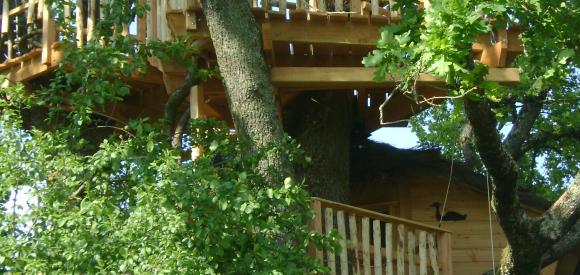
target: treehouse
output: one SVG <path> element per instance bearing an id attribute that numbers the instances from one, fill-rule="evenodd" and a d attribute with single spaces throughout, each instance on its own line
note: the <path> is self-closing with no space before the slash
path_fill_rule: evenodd
<path id="1" fill-rule="evenodd" d="M 427 191 L 427 184 L 423 182 L 404 184 L 394 180 L 379 188 L 368 184 L 354 191 L 353 206 L 315 198 L 311 201 L 316 217 L 311 227 L 319 232 L 337 230 L 344 248 L 339 254 L 311 249 L 311 253 L 323 261 L 334 273 L 349 274 L 454 274 L 472 274 L 490 269 L 491 256 L 486 254 L 490 246 L 483 209 L 488 209 L 480 192 L 459 186 L 452 190 L 448 208 L 468 215 L 463 220 L 448 222 L 454 226 L 437 227 L 436 214 L 430 207 L 435 202 L 441 202 L 440 194 Z M 280 111 L 284 112 L 294 97 L 306 91 L 339 90 L 355 94 L 365 131 L 369 133 L 384 125 L 401 125 L 410 116 L 427 106 L 392 91 L 398 79 L 391 77 L 382 82 L 374 82 L 373 75 L 375 69 L 362 67 L 361 61 L 374 47 L 381 26 L 400 21 L 403 14 L 391 8 L 393 2 L 355 0 L 265 1 L 261 3 L 250 0 L 252 11 L 262 31 L 263 53 L 271 69 L 271 77 Z M 0 73 L 6 76 L 7 84 L 21 82 L 32 91 L 50 79 L 65 54 L 51 7 L 42 0 L 2 0 Z M 134 36 L 141 41 L 157 39 L 169 40 L 187 33 L 191 40 L 211 42 L 200 1 L 192 0 L 138 0 L 149 5 L 150 12 L 126 26 L 120 35 Z M 161 118 L 164 101 L 184 81 L 186 69 L 151 57 L 147 74 L 136 74 L 125 80 L 132 88 L 131 94 L 121 103 L 108 106 L 103 114 L 121 124 L 131 119 L 145 116 Z M 513 85 L 519 82 L 518 69 L 509 67 L 515 56 L 523 51 L 516 27 L 495 30 L 493 43 L 489 35 L 480 37 L 473 45 L 474 59 L 490 67 L 489 79 L 505 85 Z M 211 79 L 192 88 L 189 97 L 192 117 L 214 117 L 226 121 L 233 126 L 224 93 L 224 86 L 217 80 Z M 101 18 L 100 4 L 105 0 L 72 1 L 74 6 L 65 7 L 65 16 L 75 19 L 69 22 L 76 30 L 76 41 L 79 48 L 94 36 L 95 25 Z M 418 93 L 426 99 L 445 95 L 445 82 L 430 75 L 420 75 L 417 81 Z M 507 243 L 495 221 L 494 259 L 499 262 L 501 248 Z M 205 50 L 210 58 L 216 58 L 210 42 Z M 530 207 L 530 211 L 539 213 L 543 210 Z M 379 119 L 379 106 L 383 114 Z"/>

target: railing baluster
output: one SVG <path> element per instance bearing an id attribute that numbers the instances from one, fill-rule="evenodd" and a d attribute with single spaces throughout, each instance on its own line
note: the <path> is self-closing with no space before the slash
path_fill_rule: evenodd
<path id="1" fill-rule="evenodd" d="M 90 0 L 89 3 L 88 9 L 87 28 L 87 41 L 93 39 L 94 34 L 94 30 L 96 22 L 97 14 L 97 5 L 96 0 Z"/>
<path id="2" fill-rule="evenodd" d="M 283 14 L 286 14 L 287 7 L 287 3 L 286 0 L 279 0 L 279 12 Z"/>
<path id="3" fill-rule="evenodd" d="M 366 275 L 370 275 L 371 273 L 370 256 L 370 251 L 369 222 L 369 218 L 367 217 L 363 217 L 362 220 L 362 235 L 363 257 L 363 264 L 364 274 Z"/>
<path id="4" fill-rule="evenodd" d="M 432 233 L 429 233 L 427 237 L 428 241 L 429 256 L 431 265 L 433 272 L 434 275 L 439 275 L 439 267 L 437 257 L 437 249 L 435 245 L 435 242 L 434 237 Z"/>
<path id="5" fill-rule="evenodd" d="M 6 35 L 8 35 L 9 29 L 9 2 L 8 0 L 4 0 L 3 3 L 2 17 L 1 28 L 1 32 L 3 36 Z"/>
<path id="6" fill-rule="evenodd" d="M 379 15 L 379 1 L 377 0 L 371 0 L 371 14 L 374 15 Z"/>
<path id="7" fill-rule="evenodd" d="M 328 9 L 326 9 L 326 5 L 325 0 L 317 0 L 316 11 L 319 12 L 324 12 Z"/>
<path id="8" fill-rule="evenodd" d="M 51 57 L 52 51 L 51 47 L 55 40 L 56 35 L 55 20 L 51 17 L 52 15 L 49 5 L 45 4 L 43 6 L 43 10 L 42 23 L 43 21 L 42 30 L 42 51 L 41 60 L 42 64 L 46 65 L 51 63 Z"/>
<path id="9" fill-rule="evenodd" d="M 28 2 L 27 17 L 26 21 L 27 27 L 27 32 L 30 33 L 33 31 L 35 18 L 35 0 L 29 0 Z"/>
<path id="10" fill-rule="evenodd" d="M 348 275 L 348 265 L 347 250 L 346 235 L 345 218 L 344 211 L 340 210 L 338 211 L 337 212 L 337 220 L 338 232 L 341 238 L 340 241 L 341 250 L 340 255 L 340 270 L 342 275 Z"/>
<path id="11" fill-rule="evenodd" d="M 375 275 L 382 275 L 382 265 L 381 244 L 381 239 L 380 220 L 374 220 L 373 223 L 373 235 L 374 257 L 374 267 Z"/>
<path id="12" fill-rule="evenodd" d="M 452 264 L 451 249 L 451 233 L 439 233 L 437 240 L 438 253 L 442 274 L 447 275 L 453 274 Z"/>
<path id="13" fill-rule="evenodd" d="M 399 275 L 403 275 L 405 274 L 404 261 L 404 257 L 405 237 L 405 227 L 403 224 L 399 224 L 398 227 L 398 233 L 397 254 L 397 274 Z"/>
<path id="14" fill-rule="evenodd" d="M 333 212 L 332 208 L 325 208 L 325 225 L 326 233 L 329 234 L 332 230 L 334 228 L 333 223 L 334 225 Z M 331 274 L 335 275 L 336 273 L 336 265 L 335 254 L 329 250 L 328 252 L 327 250 L 327 263 L 331 270 Z"/>
<path id="15" fill-rule="evenodd" d="M 85 43 L 83 42 L 85 41 L 84 36 L 84 18 L 83 5 L 84 0 L 77 0 L 76 3 L 76 9 L 75 13 L 76 19 L 76 25 L 77 31 L 76 35 L 77 45 L 78 47 L 82 47 Z"/>
<path id="16" fill-rule="evenodd" d="M 385 228 L 385 240 L 386 260 L 386 274 L 389 275 L 393 275 L 393 267 L 392 263 L 393 259 L 392 254 L 392 224 L 390 223 L 386 223 Z"/>
<path id="17" fill-rule="evenodd" d="M 408 274 L 411 275 L 415 275 L 416 271 L 415 262 L 414 264 L 415 252 L 415 237 L 414 230 L 410 229 L 407 234 L 408 236 L 408 266 L 409 266 L 408 270 L 409 270 Z"/>
<path id="18" fill-rule="evenodd" d="M 357 230 L 357 226 L 356 217 L 354 214 L 350 214 L 349 217 L 349 223 L 350 239 L 352 243 L 354 251 L 355 266 L 353 266 L 353 273 L 358 274 L 360 274 L 360 270 L 359 251 L 359 247 Z"/>
<path id="19" fill-rule="evenodd" d="M 422 275 L 427 275 L 427 261 L 426 240 L 426 232 L 421 230 L 419 233 L 419 251 L 420 265 L 419 274 Z"/>
<path id="20" fill-rule="evenodd" d="M 338 12 L 343 12 L 344 10 L 343 0 L 335 0 L 335 5 L 334 3 L 335 10 L 333 11 Z"/>

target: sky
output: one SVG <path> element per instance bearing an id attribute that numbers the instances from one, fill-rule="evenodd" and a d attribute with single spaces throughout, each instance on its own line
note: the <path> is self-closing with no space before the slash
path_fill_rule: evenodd
<path id="1" fill-rule="evenodd" d="M 412 132 L 410 127 L 384 127 L 380 128 L 372 133 L 369 139 L 378 142 L 388 143 L 398 148 L 408 149 L 417 146 L 419 141 L 417 136 Z"/>

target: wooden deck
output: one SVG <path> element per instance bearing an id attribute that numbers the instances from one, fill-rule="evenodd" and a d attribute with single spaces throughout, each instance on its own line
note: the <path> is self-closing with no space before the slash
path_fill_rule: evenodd
<path id="1" fill-rule="evenodd" d="M 331 274 L 386 274 L 390 275 L 417 274 L 421 275 L 434 274 L 453 274 L 451 254 L 451 232 L 440 228 L 343 204 L 317 198 L 312 198 L 311 209 L 315 214 L 315 218 L 311 224 L 311 228 L 320 233 L 326 233 L 336 230 L 340 237 L 340 243 L 343 248 L 338 255 L 330 251 L 321 251 L 311 247 L 310 252 L 331 269 Z"/>
<path id="2" fill-rule="evenodd" d="M 373 48 L 381 26 L 402 20 L 400 12 L 390 9 L 394 1 L 369 0 L 331 1 L 312 0 L 289 3 L 284 0 L 272 1 L 249 1 L 262 32 L 264 54 L 271 68 L 272 81 L 282 108 L 299 92 L 307 90 L 357 90 L 357 95 L 369 132 L 384 123 L 403 120 L 424 106 L 397 93 L 391 96 L 391 91 L 399 79 L 395 75 L 379 83 L 372 80 L 373 69 L 362 67 L 361 61 Z M 21 0 L 18 6 L 8 5 L 19 1 L 2 0 L 4 4 L 0 20 L 3 44 L 0 48 L 0 72 L 13 82 L 32 80 L 53 70 L 62 59 L 63 53 L 59 46 L 59 38 L 50 7 L 44 4 L 44 0 Z M 150 12 L 143 17 L 136 18 L 133 27 L 125 26 L 121 35 L 133 35 L 143 41 L 155 39 L 170 40 L 187 32 L 192 39 L 210 39 L 200 0 L 138 0 L 150 6 Z M 480 37 L 472 47 L 476 59 L 492 68 L 488 79 L 510 86 L 519 82 L 518 69 L 507 68 L 516 55 L 523 51 L 517 28 L 497 30 L 495 36 L 498 43 L 491 43 L 488 35 Z M 82 46 L 93 37 L 95 24 L 100 20 L 99 7 L 101 0 L 82 0 L 64 10 L 72 16 L 71 25 L 76 28 L 77 45 Z M 205 109 L 208 114 L 225 120 L 229 118 L 222 86 L 217 80 L 195 88 L 200 94 L 200 109 Z M 135 80 L 150 83 L 163 84 L 168 94 L 181 83 L 185 74 L 185 69 L 165 65 L 152 58 L 151 66 L 157 68 L 146 76 L 135 76 Z M 418 81 L 419 93 L 426 97 L 445 95 L 444 81 L 424 74 Z M 383 121 L 379 121 L 377 108 L 385 99 L 388 93 L 390 98 L 384 112 Z M 24 43 L 20 40 L 30 32 L 38 32 L 37 42 Z M 211 52 L 212 48 L 210 42 L 207 50 Z"/>

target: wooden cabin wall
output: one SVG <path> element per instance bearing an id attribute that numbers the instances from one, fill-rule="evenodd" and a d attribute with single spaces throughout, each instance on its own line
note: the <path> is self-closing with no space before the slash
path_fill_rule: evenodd
<path id="1" fill-rule="evenodd" d="M 435 210 L 431 205 L 435 202 L 443 203 L 448 181 L 447 172 L 435 174 L 425 170 L 406 171 L 403 169 L 394 174 L 384 176 L 381 180 L 382 182 L 368 183 L 361 187 L 355 187 L 352 191 L 352 204 L 364 208 L 384 213 L 390 210 L 393 215 L 436 226 Z M 446 209 L 468 215 L 466 221 L 443 221 L 442 228 L 452 231 L 452 253 L 454 274 L 480 274 L 492 268 L 491 245 L 489 223 L 488 204 L 486 194 L 475 189 L 469 185 L 453 182 L 449 192 Z M 499 262 L 503 248 L 508 244 L 504 234 L 493 214 L 492 221 L 494 248 L 494 255 L 496 266 Z M 544 275 L 555 274 L 555 265 L 546 268 L 542 273 Z M 527 208 L 527 212 L 533 216 L 540 215 L 540 211 Z"/>

